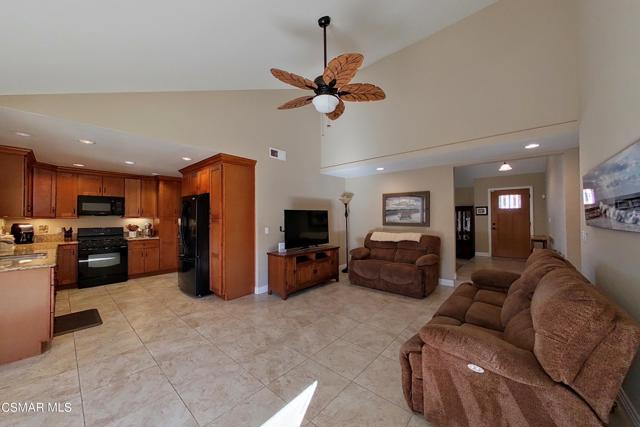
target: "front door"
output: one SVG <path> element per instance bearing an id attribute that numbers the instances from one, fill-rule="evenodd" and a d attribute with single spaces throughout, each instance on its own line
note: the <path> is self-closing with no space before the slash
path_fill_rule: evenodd
<path id="1" fill-rule="evenodd" d="M 531 220 L 530 215 L 530 189 L 512 189 L 491 191 L 491 241 L 492 257 L 527 258 L 530 251 Z"/>

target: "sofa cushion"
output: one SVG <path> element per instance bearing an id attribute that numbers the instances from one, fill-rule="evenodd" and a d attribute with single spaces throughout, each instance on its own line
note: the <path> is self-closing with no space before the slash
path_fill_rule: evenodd
<path id="1" fill-rule="evenodd" d="M 571 268 L 553 270 L 541 279 L 533 296 L 531 304 L 531 313 L 535 335 L 534 353 L 544 369 L 554 380 L 570 385 L 594 349 L 613 329 L 616 310 L 594 287 L 587 283 Z"/>
<path id="2" fill-rule="evenodd" d="M 383 263 L 380 268 L 380 279 L 387 282 L 400 285 L 412 283 L 420 283 L 421 279 L 421 272 L 414 264 L 392 263 Z"/>
<path id="3" fill-rule="evenodd" d="M 501 320 L 503 326 L 507 325 L 511 318 L 521 311 L 529 308 L 533 294 L 541 279 L 551 271 L 560 268 L 567 268 L 568 264 L 564 260 L 551 256 L 540 257 L 534 262 L 530 263 L 519 278 L 515 280 L 509 289 L 507 296 L 502 307 Z"/>
<path id="4" fill-rule="evenodd" d="M 503 330 L 500 318 L 501 307 L 481 302 L 475 301 L 470 306 L 465 315 L 465 322 L 491 329 L 502 331 Z"/>
<path id="5" fill-rule="evenodd" d="M 451 296 L 444 301 L 438 309 L 436 316 L 444 316 L 458 320 L 460 322 L 464 322 L 466 313 L 473 302 L 473 298 L 478 290 L 471 284 L 467 283 L 463 283 L 455 289 Z"/>
<path id="6" fill-rule="evenodd" d="M 526 350 L 533 351 L 534 346 L 535 336 L 530 310 L 522 310 L 513 317 L 506 326 L 504 330 L 504 339 L 515 346 Z"/>
<path id="7" fill-rule="evenodd" d="M 426 254 L 422 251 L 413 249 L 408 249 L 398 248 L 395 253 L 395 257 L 394 261 L 398 263 L 404 263 L 415 264 L 418 258 Z"/>
<path id="8" fill-rule="evenodd" d="M 377 279 L 380 275 L 380 269 L 389 262 L 375 259 L 366 259 L 364 260 L 358 260 L 351 263 L 350 268 L 358 275 L 366 279 L 373 280 Z"/>
<path id="9" fill-rule="evenodd" d="M 505 292 L 500 292 L 488 290 L 481 289 L 476 293 L 475 298 L 476 301 L 482 302 L 500 307 L 502 307 L 504 303 L 506 296 Z"/>
<path id="10" fill-rule="evenodd" d="M 375 247 L 370 249 L 370 258 L 372 259 L 385 261 L 389 262 L 393 262 L 395 258 L 396 248 L 379 248 Z"/>

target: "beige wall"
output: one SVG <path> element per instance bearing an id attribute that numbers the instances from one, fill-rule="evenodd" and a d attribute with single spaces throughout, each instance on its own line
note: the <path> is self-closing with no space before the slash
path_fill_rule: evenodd
<path id="1" fill-rule="evenodd" d="M 198 146 L 206 146 L 217 151 L 256 159 L 257 253 L 257 285 L 263 287 L 267 285 L 267 251 L 275 248 L 284 235 L 278 231 L 283 219 L 283 210 L 289 208 L 329 209 L 330 213 L 331 243 L 340 244 L 344 238 L 343 208 L 336 198 L 344 191 L 344 179 L 320 175 L 320 116 L 311 108 L 282 112 L 275 108 L 283 102 L 299 95 L 298 91 L 274 90 L 267 91 L 190 92 L 77 95 L 9 96 L 0 97 L 0 105 L 18 109 L 86 123 L 130 133 L 162 141 L 172 141 Z M 267 150 L 271 146 L 287 150 L 287 162 L 270 159 Z M 264 226 L 270 227 L 270 235 L 264 235 Z"/>
<path id="2" fill-rule="evenodd" d="M 640 2 L 633 0 L 602 1 L 598 0 L 585 0 L 580 3 L 581 36 L 581 65 L 580 171 L 581 175 L 631 144 L 640 137 L 640 92 L 638 42 L 640 38 Z M 640 264 L 638 258 L 640 243 L 640 233 L 625 232 L 586 227 L 583 220 L 582 229 L 586 234 L 586 239 L 582 244 L 582 271 L 598 286 L 629 311 L 632 316 L 640 321 Z M 640 413 L 640 362 L 637 357 L 623 388 Z"/>
<path id="3" fill-rule="evenodd" d="M 548 234 L 550 238 L 549 247 L 563 254 L 566 254 L 566 221 L 565 204 L 564 181 L 564 173 L 563 154 L 548 156 L 547 163 L 546 180 L 547 210 Z"/>
<path id="4" fill-rule="evenodd" d="M 475 206 L 489 206 L 488 193 L 489 189 L 533 186 L 533 226 L 535 234 L 547 234 L 547 215 L 545 195 L 546 187 L 546 178 L 544 173 L 538 173 L 534 174 L 528 174 L 479 178 L 474 181 L 474 190 Z M 490 252 L 489 243 L 489 216 L 476 216 L 475 221 L 476 231 L 475 235 L 476 239 L 476 252 Z"/>
<path id="5" fill-rule="evenodd" d="M 455 202 L 455 206 L 474 206 L 474 187 L 455 187 L 455 197 L 454 195 Z"/>
<path id="6" fill-rule="evenodd" d="M 325 130 L 322 151 L 323 167 L 505 133 L 577 120 L 578 116 L 577 48 L 577 17 L 574 0 L 502 0 L 461 21 L 362 70 L 354 81 L 378 84 L 385 90 L 388 99 L 373 103 L 349 103 L 344 115 Z"/>
<path id="7" fill-rule="evenodd" d="M 580 269 L 581 263 L 580 225 L 582 216 L 582 207 L 581 184 L 579 164 L 579 149 L 576 148 L 563 153 L 563 163 L 564 205 L 566 226 L 565 227 L 566 235 L 565 239 L 566 243 L 566 258 Z"/>
<path id="8" fill-rule="evenodd" d="M 403 172 L 382 174 L 371 176 L 346 179 L 346 185 L 347 191 L 354 192 L 354 197 L 350 205 L 350 248 L 361 246 L 367 233 L 372 230 L 420 232 L 439 236 L 442 240 L 441 255 L 441 277 L 447 279 L 455 279 L 454 196 L 453 167 L 449 166 L 444 166 Z M 382 227 L 382 193 L 406 192 L 410 191 L 430 191 L 430 227 L 426 228 L 406 227 Z"/>

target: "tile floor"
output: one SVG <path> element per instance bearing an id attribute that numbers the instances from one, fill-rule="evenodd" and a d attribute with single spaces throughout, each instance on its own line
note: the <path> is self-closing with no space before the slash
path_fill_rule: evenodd
<path id="1" fill-rule="evenodd" d="M 259 426 L 316 380 L 318 387 L 306 414 L 304 427 L 393 426 L 428 426 L 424 418 L 409 411 L 402 396 L 398 352 L 400 345 L 425 323 L 454 288 L 440 287 L 425 300 L 417 300 L 349 285 L 344 274 L 340 283 L 332 283 L 296 294 L 284 301 L 274 295 L 253 295 L 227 302 L 213 296 L 200 299 L 191 298 L 178 291 L 175 273 L 100 287 L 58 292 L 56 307 L 58 314 L 98 307 L 104 322 L 101 326 L 55 338 L 51 350 L 40 356 L 0 366 L 0 402 L 70 402 L 71 412 L 18 415 L 0 413 L 0 426 L 177 426 L 240 427 Z M 480 259 L 462 266 L 462 274 L 469 274 L 473 269 L 501 263 Z"/>
<path id="2" fill-rule="evenodd" d="M 0 414 L 0 426 L 121 426 L 125 425 L 235 427 L 259 426 L 316 380 L 319 384 L 305 418 L 305 427 L 344 426 L 427 426 L 426 422 L 408 410 L 402 396 L 398 355 L 399 346 L 431 317 L 439 305 L 451 292 L 453 288 L 440 287 L 425 300 L 417 300 L 349 285 L 345 275 L 341 281 L 303 291 L 283 302 L 278 296 L 252 295 L 227 303 L 214 296 L 198 299 L 191 298 L 178 291 L 176 274 L 130 280 L 125 283 L 57 293 L 56 314 L 97 307 L 105 323 L 101 326 L 55 338 L 51 350 L 40 356 L 0 366 L 0 401 L 71 402 L 71 412 L 22 415 Z"/>

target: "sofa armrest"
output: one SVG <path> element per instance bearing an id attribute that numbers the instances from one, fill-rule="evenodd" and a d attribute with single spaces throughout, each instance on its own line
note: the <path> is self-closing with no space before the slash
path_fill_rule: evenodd
<path id="1" fill-rule="evenodd" d="M 506 291 L 514 281 L 518 279 L 520 275 L 512 272 L 492 269 L 482 269 L 474 272 L 471 276 L 471 281 L 479 288 L 498 290 Z"/>
<path id="2" fill-rule="evenodd" d="M 439 263 L 440 258 L 438 255 L 434 254 L 428 254 L 422 256 L 416 260 L 416 264 L 418 267 L 422 267 L 435 265 Z"/>
<path id="3" fill-rule="evenodd" d="M 462 328 L 450 325 L 425 325 L 419 332 L 420 337 L 426 345 L 480 367 L 501 376 L 523 384 L 538 387 L 550 387 L 555 383 L 546 373 L 539 364 L 533 353 L 515 346 L 497 336 L 477 330 Z"/>
<path id="4" fill-rule="evenodd" d="M 351 259 L 354 260 L 366 259 L 368 258 L 370 254 L 370 250 L 368 248 L 360 247 L 361 248 L 357 248 L 350 251 Z"/>

